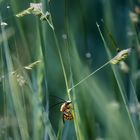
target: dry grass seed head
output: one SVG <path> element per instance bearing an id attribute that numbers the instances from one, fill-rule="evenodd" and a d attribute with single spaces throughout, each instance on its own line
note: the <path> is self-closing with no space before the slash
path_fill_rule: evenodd
<path id="1" fill-rule="evenodd" d="M 118 53 L 110 62 L 112 64 L 117 64 L 121 61 L 127 58 L 131 51 L 131 48 L 130 48 L 123 50 Z"/>

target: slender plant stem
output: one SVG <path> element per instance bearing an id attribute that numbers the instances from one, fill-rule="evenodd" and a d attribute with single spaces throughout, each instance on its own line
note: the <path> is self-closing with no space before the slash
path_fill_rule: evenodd
<path id="1" fill-rule="evenodd" d="M 62 68 L 65 81 L 66 87 L 66 89 L 68 94 L 69 100 L 70 98 L 70 94 L 69 90 L 68 81 L 65 68 L 64 65 L 64 64 L 61 52 L 59 48 L 59 46 L 57 38 L 54 30 L 53 31 L 55 40 L 58 52 L 61 64 Z"/>
<path id="2" fill-rule="evenodd" d="M 53 33 L 56 45 L 60 60 L 60 62 L 61 64 L 64 77 L 66 88 L 66 89 L 68 96 L 69 100 L 71 100 L 69 88 L 68 83 L 68 81 L 65 68 L 62 56 L 60 49 L 60 48 L 57 37 L 55 32 L 55 28 L 52 28 Z M 54 27 L 54 24 L 53 23 L 51 14 L 50 13 L 50 18 L 52 26 Z M 50 9 L 50 5 L 48 2 L 49 12 L 51 13 Z"/>
<path id="3" fill-rule="evenodd" d="M 101 69 L 109 64 L 111 60 L 107 62 L 103 65 L 94 71 L 90 74 L 84 78 L 79 82 L 69 89 L 70 92 L 73 88 L 74 88 L 80 85 L 81 84 L 93 75 Z"/>
<path id="4" fill-rule="evenodd" d="M 129 110 L 127 105 L 126 100 L 125 98 L 121 87 L 117 77 L 114 71 L 113 69 L 113 71 L 114 73 L 119 87 L 121 95 L 125 108 L 128 115 L 128 118 L 130 122 L 130 124 L 134 133 L 135 137 L 136 140 L 138 140 L 138 136 L 136 132 L 136 130 L 133 123 Z M 98 29 L 101 37 L 103 41 L 104 45 L 107 50 L 107 47 L 108 49 L 107 44 L 102 33 L 98 23 L 96 23 Z M 111 58 L 109 50 L 108 53 Z"/>

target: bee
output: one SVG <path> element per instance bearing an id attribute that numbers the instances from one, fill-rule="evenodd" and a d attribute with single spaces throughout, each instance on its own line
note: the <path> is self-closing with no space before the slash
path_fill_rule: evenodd
<path id="1" fill-rule="evenodd" d="M 69 100 L 65 102 L 61 105 L 60 110 L 63 114 L 63 121 L 72 120 L 73 120 L 74 116 L 73 118 L 72 109 L 73 109 L 72 102 Z"/>
<path id="2" fill-rule="evenodd" d="M 63 118 L 63 122 L 69 120 L 73 120 L 74 118 L 72 111 L 73 110 L 72 101 L 68 100 L 67 101 L 61 98 L 54 95 L 51 95 L 51 97 L 54 97 L 60 99 L 58 100 L 62 100 L 61 101 L 55 104 L 50 107 L 51 108 L 55 107 L 57 105 L 62 104 L 60 108 L 60 112 L 62 112 Z"/>

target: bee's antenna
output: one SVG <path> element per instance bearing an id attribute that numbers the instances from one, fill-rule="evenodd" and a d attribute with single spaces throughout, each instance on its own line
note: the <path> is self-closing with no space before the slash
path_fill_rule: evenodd
<path id="1" fill-rule="evenodd" d="M 61 101 L 62 102 L 59 102 L 49 107 L 51 108 L 48 109 L 51 109 L 60 104 L 65 103 Z"/>
<path id="2" fill-rule="evenodd" d="M 50 95 L 48 96 L 54 97 L 63 101 L 65 102 L 67 101 L 62 98 L 55 95 Z"/>
<path id="3" fill-rule="evenodd" d="M 62 117 L 63 117 L 63 124 L 65 124 L 64 115 L 64 113 Z"/>

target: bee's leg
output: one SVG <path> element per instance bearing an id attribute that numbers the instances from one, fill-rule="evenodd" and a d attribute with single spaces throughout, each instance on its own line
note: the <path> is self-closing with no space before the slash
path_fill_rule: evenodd
<path id="1" fill-rule="evenodd" d="M 63 121 L 63 124 L 65 124 L 64 113 L 62 117 Z"/>

